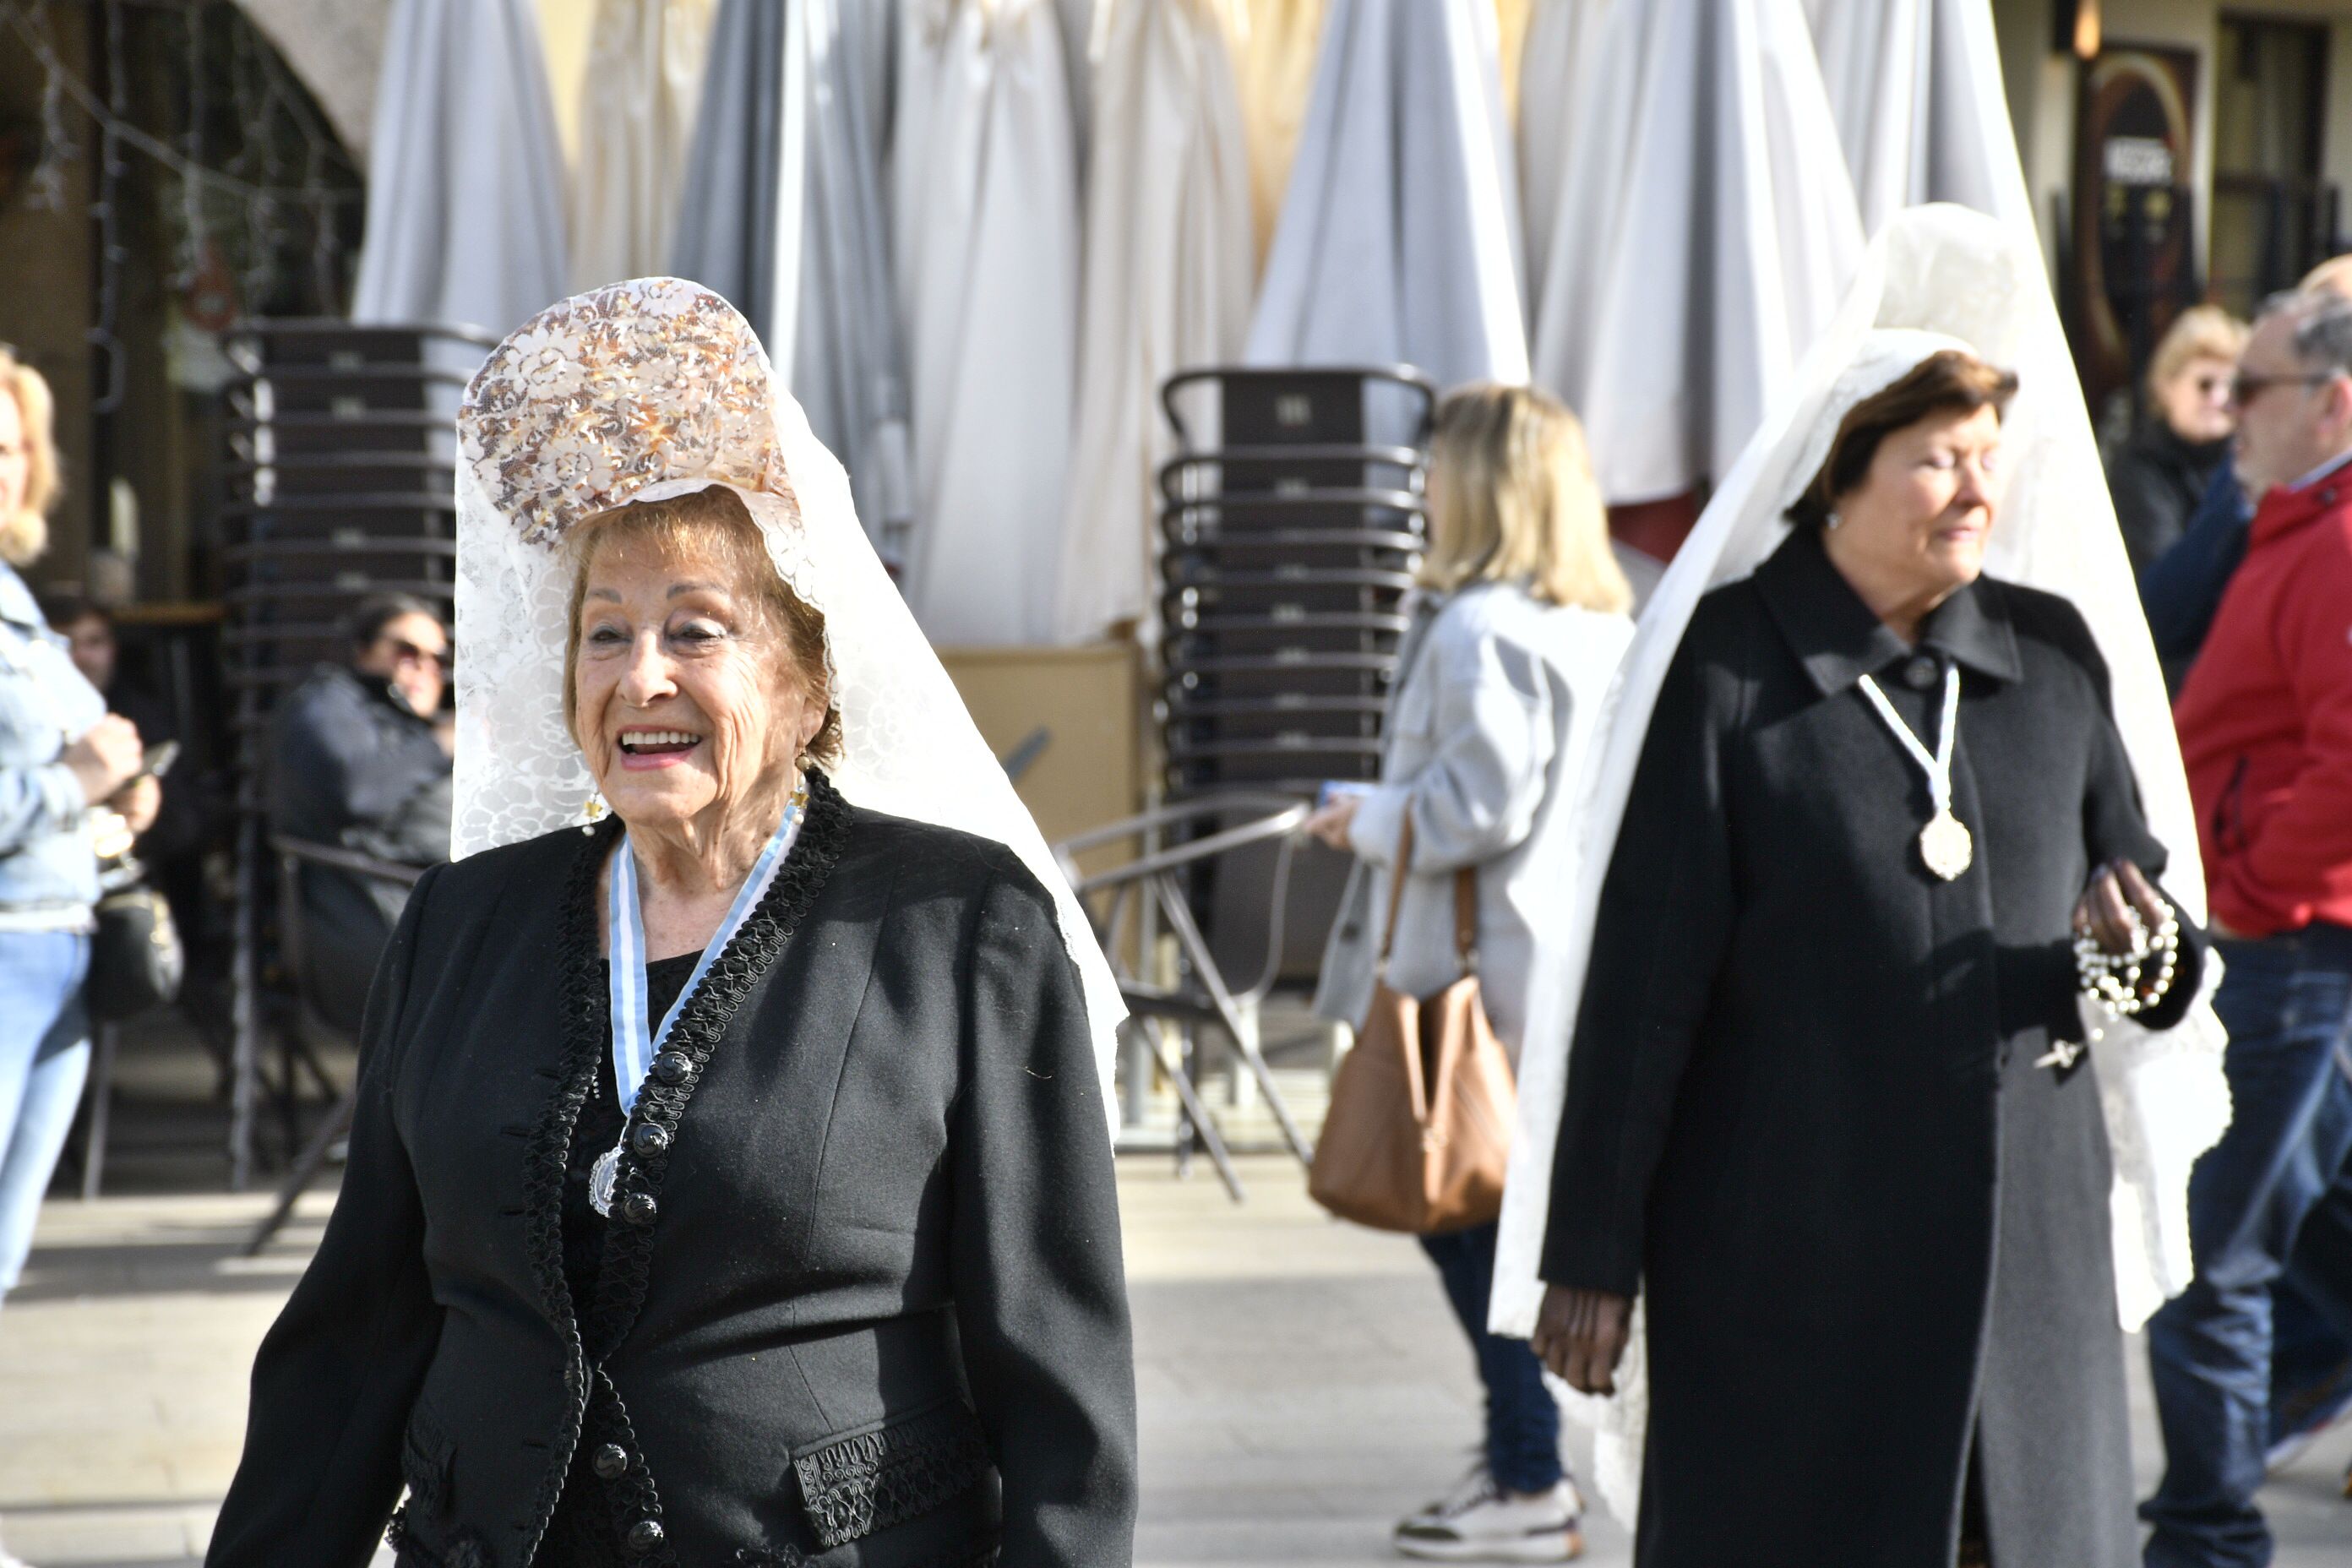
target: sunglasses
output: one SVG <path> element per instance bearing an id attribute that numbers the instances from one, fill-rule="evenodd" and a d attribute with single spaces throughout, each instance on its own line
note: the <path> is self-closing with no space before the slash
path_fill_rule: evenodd
<path id="1" fill-rule="evenodd" d="M 2240 372 L 2231 380 L 2231 401 L 2241 409 L 2245 408 L 2266 389 L 2279 385 L 2319 386 L 2337 379 L 2337 373 L 2294 374 L 2254 374 Z"/>
<path id="2" fill-rule="evenodd" d="M 452 667 L 452 655 L 448 649 L 427 650 L 404 638 L 394 637 L 388 639 L 390 651 L 394 661 L 400 664 L 433 662 L 445 670 Z"/>

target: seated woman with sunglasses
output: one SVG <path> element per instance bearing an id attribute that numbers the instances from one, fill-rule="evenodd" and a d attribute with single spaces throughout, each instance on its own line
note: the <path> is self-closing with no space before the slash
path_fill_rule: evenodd
<path id="1" fill-rule="evenodd" d="M 2110 458 L 2105 471 L 2134 574 L 2141 574 L 2182 536 L 2228 453 L 2235 425 L 2231 396 L 2232 376 L 2248 331 L 2244 324 L 2216 306 L 2198 306 L 2183 312 L 2167 331 L 2155 351 L 2147 375 L 2150 416 Z"/>
<path id="2" fill-rule="evenodd" d="M 284 702 L 276 728 L 271 810 L 272 832 L 422 868 L 450 858 L 452 728 L 442 710 L 450 643 L 438 613 L 426 601 L 404 594 L 380 594 L 361 600 L 345 621 L 352 649 L 348 664 L 322 666 Z M 329 1024 L 354 1030 L 372 975 L 408 895 L 400 885 L 308 865 L 302 868 L 304 987 Z"/>

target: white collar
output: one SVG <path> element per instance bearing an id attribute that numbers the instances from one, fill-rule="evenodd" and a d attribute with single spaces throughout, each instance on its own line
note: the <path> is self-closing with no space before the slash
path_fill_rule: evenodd
<path id="1" fill-rule="evenodd" d="M 2286 487 L 2290 491 L 2300 491 L 2307 489 L 2352 462 L 2352 449 L 2347 449 L 2316 467 Z"/>

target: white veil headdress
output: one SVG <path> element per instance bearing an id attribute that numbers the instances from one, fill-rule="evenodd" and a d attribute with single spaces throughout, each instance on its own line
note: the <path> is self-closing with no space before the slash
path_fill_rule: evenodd
<path id="1" fill-rule="evenodd" d="M 562 719 L 570 578 L 557 543 L 572 524 L 600 510 L 723 484 L 742 498 L 783 581 L 824 617 L 833 699 L 841 714 L 845 754 L 832 774 L 845 797 L 864 807 L 971 832 L 1009 846 L 1055 896 L 1064 940 L 1082 978 L 1108 1105 L 1113 1035 L 1124 1013 L 1116 982 L 1062 873 L 858 524 L 845 468 L 814 436 L 802 408 L 780 385 L 751 325 L 720 296 L 685 279 L 653 278 L 620 283 L 567 299 L 543 310 L 498 346 L 468 388 L 458 416 L 457 743 L 453 851 L 457 857 L 579 823 L 593 781 Z"/>
<path id="2" fill-rule="evenodd" d="M 2031 233 L 1959 206 L 1932 205 L 1897 214 L 1874 241 L 1843 306 L 1718 489 L 1648 605 L 1622 668 L 1581 786 L 1582 857 L 1566 929 L 1538 974 L 1522 1055 L 1518 1126 L 1507 1187 L 1490 1323 L 1497 1333 L 1530 1334 L 1544 1288 L 1537 1276 L 1572 1035 L 1603 880 L 1659 689 L 1700 595 L 1752 572 L 1789 533 L 1785 510 L 1819 469 L 1843 415 L 1938 350 L 1960 345 L 2018 374 L 2021 386 L 2004 418 L 2005 500 L 1987 551 L 1989 574 L 2068 596 L 2085 617 L 2110 671 L 2116 720 L 2135 769 L 2150 827 L 2170 852 L 2166 888 L 2200 922 L 2206 900 L 2195 823 L 2166 696 L 2066 343 Z M 2188 1020 L 2166 1035 L 2110 1024 L 2094 1051 L 2116 1174 L 2112 1199 L 2119 1319 L 2133 1329 L 2190 1279 L 2186 1191 L 2190 1166 L 2229 1122 L 2221 1026 L 2210 1005 L 2221 965 L 2209 962 L 2203 992 Z M 1635 1335 L 1612 1400 L 1567 1395 L 1571 1410 L 1597 1429 L 1596 1483 L 1614 1513 L 1633 1519 L 1646 1412 L 1645 1361 L 1637 1309 Z"/>

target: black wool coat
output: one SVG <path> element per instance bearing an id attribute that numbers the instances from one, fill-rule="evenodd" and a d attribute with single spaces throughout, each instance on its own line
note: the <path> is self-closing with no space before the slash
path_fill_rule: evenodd
<path id="1" fill-rule="evenodd" d="M 2108 1217 L 2111 1169 L 2093 1067 L 2039 1065 L 2055 1040 L 2078 1037 L 2070 915 L 2095 865 L 2119 856 L 2160 872 L 2091 634 L 2063 599 L 1989 579 L 1959 591 L 1926 619 L 1917 648 L 1906 648 L 1838 576 L 1815 533 L 1799 531 L 1754 574 L 1703 598 L 1664 682 L 1606 879 L 1575 1037 L 1541 1272 L 1554 1283 L 1646 1296 L 1652 1408 L 1636 1556 L 1643 1568 L 1713 1568 L 1741 1561 L 1909 1568 L 1952 1562 L 1972 1453 L 1996 1563 L 2123 1568 L 2137 1560 Z M 1868 672 L 1932 751 L 1949 661 L 1963 678 L 1954 767 L 1955 811 L 1975 837 L 1974 864 L 1948 884 L 1927 870 L 1916 843 L 1931 812 L 1926 779 L 1858 687 Z M 2154 1024 L 2169 1027 L 2194 994 L 2202 947 L 2187 931 L 2183 967 Z"/>
<path id="2" fill-rule="evenodd" d="M 783 871 L 688 1004 L 638 1102 L 593 1301 L 572 1301 L 563 1271 L 562 1190 L 572 1124 L 610 1048 L 594 889 L 618 828 L 556 833 L 434 870 L 411 901 L 371 995 L 350 1164 L 321 1247 L 257 1357 L 246 1450 L 206 1560 L 213 1568 L 360 1568 L 407 1487 L 395 1533 L 404 1568 L 580 1568 L 581 1563 L 850 1568 L 1097 1568 L 1129 1561 L 1136 1491 L 1133 1373 L 1107 1121 L 1083 997 L 1047 892 L 1002 845 L 855 808 L 814 773 L 810 811 Z M 544 1541 L 562 1496 L 567 1538 Z"/>

